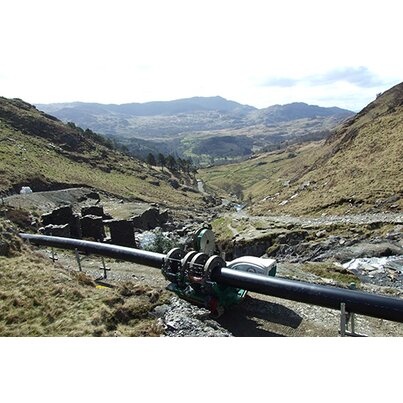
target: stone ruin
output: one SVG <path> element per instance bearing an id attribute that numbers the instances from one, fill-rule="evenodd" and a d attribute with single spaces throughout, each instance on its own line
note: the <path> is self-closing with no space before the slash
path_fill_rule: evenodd
<path id="1" fill-rule="evenodd" d="M 43 227 L 38 230 L 44 234 L 53 236 L 68 237 L 79 239 L 83 238 L 98 241 L 105 241 L 109 242 L 109 239 L 106 240 L 105 226 L 109 229 L 110 237 L 110 241 L 113 244 L 130 247 L 136 247 L 135 231 L 151 230 L 157 227 L 161 227 L 168 222 L 169 218 L 168 210 L 161 211 L 156 207 L 150 207 L 141 214 L 133 217 L 129 220 L 113 219 L 110 215 L 105 213 L 102 205 L 97 205 L 86 206 L 81 208 L 81 215 L 73 212 L 72 206 L 64 206 L 54 209 L 52 212 L 41 215 Z"/>
<path id="2" fill-rule="evenodd" d="M 91 215 L 87 215 L 82 217 L 80 221 L 81 225 L 82 235 L 83 238 L 89 238 L 96 241 L 103 241 L 105 237 L 104 226 L 103 220 L 102 216 Z"/>
<path id="3" fill-rule="evenodd" d="M 41 217 L 43 226 L 45 226 L 40 231 L 47 235 L 70 237 L 76 238 L 80 239 L 82 236 L 80 218 L 78 214 L 74 213 L 71 206 L 63 206 L 55 209 L 50 213 L 43 214 Z"/>
<path id="4" fill-rule="evenodd" d="M 117 245 L 131 247 L 135 247 L 135 239 L 134 226 L 132 221 L 126 220 L 121 220 L 116 219 L 112 220 L 108 220 L 103 222 L 109 227 L 110 233 L 111 243 Z"/>

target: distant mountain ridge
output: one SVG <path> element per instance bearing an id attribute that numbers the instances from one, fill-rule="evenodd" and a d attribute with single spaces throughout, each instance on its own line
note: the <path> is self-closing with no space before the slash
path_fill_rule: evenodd
<path id="1" fill-rule="evenodd" d="M 301 102 L 295 102 L 290 104 L 280 105 L 274 105 L 267 108 L 261 109 L 255 112 L 257 119 L 263 119 L 267 122 L 273 123 L 274 122 L 284 122 L 299 119 L 321 117 L 339 116 L 340 117 L 349 117 L 355 114 L 351 111 L 336 107 L 322 107 L 315 105 L 311 105 Z"/>
<path id="2" fill-rule="evenodd" d="M 108 104 L 79 102 L 47 104 L 36 104 L 38 108 L 46 112 L 52 112 L 57 115 L 62 114 L 69 109 L 85 111 L 88 113 L 115 113 L 128 116 L 144 116 L 167 115 L 174 115 L 184 113 L 211 111 L 217 111 L 225 113 L 232 112 L 243 114 L 257 109 L 254 107 L 227 100 L 219 96 L 213 97 L 197 97 L 187 98 L 169 101 L 155 101 L 143 103 Z"/>
<path id="3" fill-rule="evenodd" d="M 231 101 L 219 96 L 214 97 L 197 97 L 167 101 L 161 101 L 142 103 L 131 103 L 119 105 L 75 102 L 56 104 L 37 104 L 38 109 L 55 116 L 65 122 L 73 122 L 79 126 L 115 138 L 135 155 L 143 157 L 147 146 L 140 145 L 138 139 L 155 142 L 149 146 L 150 151 L 155 149 L 155 143 L 159 144 L 157 151 L 176 153 L 208 162 L 212 157 L 221 159 L 244 157 L 252 154 L 252 150 L 258 150 L 271 145 L 276 147 L 283 142 L 325 138 L 331 130 L 347 118 L 354 116 L 353 112 L 336 107 L 328 108 L 299 102 L 285 105 L 276 105 L 261 109 Z"/>
<path id="4" fill-rule="evenodd" d="M 336 115 L 351 116 L 354 112 L 344 109 L 336 107 L 322 107 L 315 105 L 310 105 L 302 102 L 298 102 L 282 105 L 274 105 L 267 108 L 260 109 L 223 98 L 219 96 L 212 97 L 197 97 L 187 98 L 169 101 L 156 101 L 141 103 L 109 104 L 77 102 L 65 103 L 37 104 L 37 108 L 62 119 L 64 115 L 70 112 L 69 116 L 74 116 L 74 112 L 91 113 L 98 114 L 111 113 L 129 116 L 142 116 L 173 115 L 186 113 L 209 112 L 213 112 L 232 113 L 242 115 L 246 115 L 255 112 L 259 116 L 263 115 L 275 121 L 288 121 L 297 119 L 321 116 L 332 116 Z"/>

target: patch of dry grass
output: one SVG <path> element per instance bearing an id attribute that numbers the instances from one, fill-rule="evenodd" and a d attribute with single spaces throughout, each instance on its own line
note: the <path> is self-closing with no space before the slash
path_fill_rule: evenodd
<path id="1" fill-rule="evenodd" d="M 20 246 L 7 256 L 0 256 L 0 336 L 158 336 L 162 334 L 162 329 L 159 324 L 149 313 L 155 306 L 168 302 L 167 292 L 139 283 L 130 282 L 116 288 L 98 288 L 92 279 L 83 273 L 68 271 L 58 264 L 54 264 L 46 258 L 29 250 L 19 242 Z M 0 235 L 4 240 L 4 225 L 2 225 Z"/>

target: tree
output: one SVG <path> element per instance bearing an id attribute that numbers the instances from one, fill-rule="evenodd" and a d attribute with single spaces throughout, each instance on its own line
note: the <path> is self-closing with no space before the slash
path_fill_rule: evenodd
<path id="1" fill-rule="evenodd" d="M 166 163 L 166 160 L 163 154 L 161 153 L 159 153 L 158 156 L 158 162 L 162 169 L 162 172 Z"/>
<path id="2" fill-rule="evenodd" d="M 171 171 L 176 169 L 177 165 L 177 163 L 175 159 L 172 155 L 168 155 L 166 158 L 166 164 L 167 166 Z"/>
<path id="3" fill-rule="evenodd" d="M 146 161 L 148 165 L 152 166 L 156 166 L 156 160 L 153 154 L 151 153 L 150 152 L 147 156 Z"/>

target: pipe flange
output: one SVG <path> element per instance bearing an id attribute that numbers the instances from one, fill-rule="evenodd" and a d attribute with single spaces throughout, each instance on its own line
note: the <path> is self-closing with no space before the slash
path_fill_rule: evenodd
<path id="1" fill-rule="evenodd" d="M 204 266 L 207 261 L 209 257 L 205 254 L 201 252 L 199 252 L 194 255 L 189 264 L 188 277 L 188 278 L 191 283 L 202 284 L 204 281 Z"/>
<path id="2" fill-rule="evenodd" d="M 167 253 L 165 262 L 164 267 L 170 271 L 172 273 L 178 273 L 181 269 L 181 261 L 184 256 L 184 252 L 182 249 L 178 248 L 173 248 Z"/>
<path id="3" fill-rule="evenodd" d="M 204 266 L 204 281 L 211 281 L 211 275 L 213 271 L 213 270 L 221 268 L 226 266 L 226 263 L 224 259 L 217 255 L 212 255 L 206 262 Z"/>
<path id="4" fill-rule="evenodd" d="M 186 272 L 187 271 L 189 270 L 189 266 L 191 261 L 193 258 L 197 253 L 196 251 L 190 251 L 182 258 L 181 263 L 181 267 L 180 272 L 181 270 L 181 275 L 184 276 Z"/>

